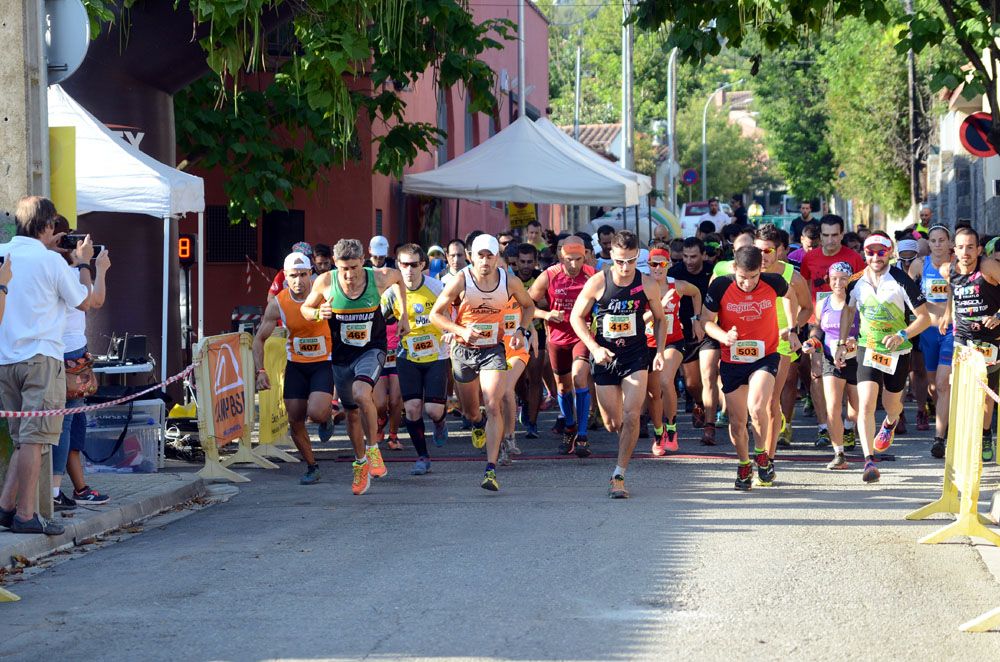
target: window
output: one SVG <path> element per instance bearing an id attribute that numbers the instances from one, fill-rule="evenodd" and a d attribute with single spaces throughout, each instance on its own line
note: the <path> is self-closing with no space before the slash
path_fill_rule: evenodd
<path id="1" fill-rule="evenodd" d="M 284 259 L 291 251 L 291 247 L 295 243 L 304 240 L 304 210 L 290 210 L 286 212 L 274 211 L 264 214 L 262 232 L 262 262 L 265 266 L 275 269 L 283 269 Z"/>
<path id="2" fill-rule="evenodd" d="M 207 238 L 205 249 L 205 258 L 208 263 L 244 263 L 248 257 L 253 261 L 257 261 L 257 228 L 245 220 L 237 224 L 230 223 L 228 213 L 228 207 L 219 205 L 207 205 L 205 213 L 205 226 Z"/>

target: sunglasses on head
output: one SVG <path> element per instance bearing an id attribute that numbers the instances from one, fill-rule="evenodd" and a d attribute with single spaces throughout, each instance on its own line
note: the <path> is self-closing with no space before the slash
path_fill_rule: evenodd
<path id="1" fill-rule="evenodd" d="M 871 256 L 883 257 L 887 255 L 891 250 L 887 248 L 874 249 L 868 248 L 864 249 L 866 255 Z"/>

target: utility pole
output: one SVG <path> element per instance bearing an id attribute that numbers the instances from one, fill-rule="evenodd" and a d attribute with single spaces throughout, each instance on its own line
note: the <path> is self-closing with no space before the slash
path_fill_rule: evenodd
<path id="1" fill-rule="evenodd" d="M 634 153 L 633 149 L 634 135 L 632 116 L 632 86 L 633 26 L 629 21 L 631 10 L 631 0 L 623 0 L 622 56 L 622 167 L 632 171 L 634 167 Z"/>
<path id="2" fill-rule="evenodd" d="M 518 0 L 518 108 L 519 118 L 526 117 L 526 86 L 525 79 L 526 75 L 525 66 L 525 0 Z"/>
<path id="3" fill-rule="evenodd" d="M 919 218 L 918 206 L 921 200 L 921 189 L 920 185 L 921 165 L 919 152 L 920 132 L 918 124 L 916 77 L 915 54 L 912 48 L 908 50 L 908 93 L 910 141 L 909 145 L 911 208 L 911 220 L 917 222 Z M 907 15 L 912 18 L 914 12 L 912 0 L 903 0 L 904 8 Z"/>
<path id="4" fill-rule="evenodd" d="M 675 46 L 671 52 L 668 63 L 667 102 L 667 127 L 668 161 L 667 188 L 665 200 L 668 210 L 677 215 L 676 177 L 674 167 L 676 160 L 676 65 L 678 50 Z"/>
<path id="5" fill-rule="evenodd" d="M 579 141 L 580 137 L 580 117 L 581 95 L 581 67 L 582 45 L 582 29 L 578 29 L 577 34 L 578 41 L 576 51 L 575 74 L 574 111 L 574 139 Z M 580 208 L 578 205 L 573 207 L 573 226 L 574 230 L 579 228 L 580 214 Z"/>

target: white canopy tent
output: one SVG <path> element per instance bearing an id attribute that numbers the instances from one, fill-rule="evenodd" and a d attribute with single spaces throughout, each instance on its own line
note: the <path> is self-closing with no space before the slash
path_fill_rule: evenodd
<path id="1" fill-rule="evenodd" d="M 568 147 L 576 153 L 611 172 L 635 181 L 638 186 L 638 192 L 640 196 L 647 196 L 652 189 L 652 181 L 649 176 L 628 170 L 607 159 L 570 136 L 560 129 L 547 118 L 541 118 L 534 123 L 546 137 Z"/>
<path id="2" fill-rule="evenodd" d="M 104 212 L 146 214 L 163 219 L 163 264 L 162 333 L 160 366 L 161 380 L 167 377 L 167 325 L 169 305 L 168 292 L 170 248 L 170 223 L 172 217 L 188 213 L 198 213 L 198 276 L 199 340 L 203 335 L 204 269 L 204 187 L 202 179 L 167 166 L 129 144 L 113 133 L 74 100 L 58 84 L 48 87 L 48 123 L 50 127 L 73 126 L 76 130 L 77 213 Z"/>
<path id="3" fill-rule="evenodd" d="M 522 116 L 508 127 L 476 147 L 431 171 L 404 175 L 403 187 L 404 193 L 437 197 L 492 201 L 584 205 L 635 206 L 645 194 L 636 180 L 590 159 L 563 142 L 550 138 L 527 116 Z"/>

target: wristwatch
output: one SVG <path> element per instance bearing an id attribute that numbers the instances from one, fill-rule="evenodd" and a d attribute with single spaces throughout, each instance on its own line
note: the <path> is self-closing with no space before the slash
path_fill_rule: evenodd
<path id="1" fill-rule="evenodd" d="M 5 295 L 6 295 L 10 292 L 8 292 L 8 288 L 6 285 L 0 284 L 0 292 L 1 292 Z"/>
<path id="2" fill-rule="evenodd" d="M 696 321 L 700 321 L 700 317 L 697 313 L 690 318 L 692 322 Z"/>
<path id="3" fill-rule="evenodd" d="M 515 329 L 515 331 L 520 331 L 523 335 L 526 340 L 531 338 L 531 334 L 530 330 L 520 326 Z"/>
<path id="4" fill-rule="evenodd" d="M 901 337 L 904 341 L 908 340 L 908 335 L 905 329 L 902 329 L 897 332 L 897 335 Z"/>

